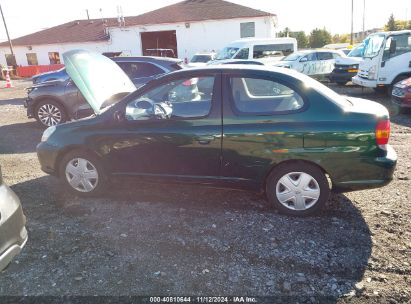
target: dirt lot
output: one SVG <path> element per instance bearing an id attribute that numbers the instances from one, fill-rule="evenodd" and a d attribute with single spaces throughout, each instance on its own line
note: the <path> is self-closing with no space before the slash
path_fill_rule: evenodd
<path id="1" fill-rule="evenodd" d="M 63 192 L 56 179 L 41 172 L 35 151 L 43 130 L 34 121 L 26 118 L 23 106 L 24 88 L 29 82 L 15 80 L 13 89 L 0 89 L 0 160 L 5 180 L 19 196 L 28 219 L 29 240 L 24 250 L 0 276 L 0 295 L 194 295 L 309 296 L 314 302 L 326 295 L 331 302 L 353 301 L 357 302 L 370 301 L 395 303 L 411 301 L 411 210 L 410 206 L 411 190 L 411 114 L 393 116 L 391 143 L 400 155 L 394 181 L 384 188 L 332 196 L 327 207 L 320 216 L 301 219 L 283 216 L 265 207 L 264 199 L 256 194 L 238 191 L 209 189 L 189 186 L 141 184 L 126 180 L 111 185 L 110 194 L 98 199 L 80 199 Z M 352 87 L 340 88 L 331 86 L 339 92 L 371 99 L 389 105 L 388 97 L 375 95 L 373 91 Z"/>

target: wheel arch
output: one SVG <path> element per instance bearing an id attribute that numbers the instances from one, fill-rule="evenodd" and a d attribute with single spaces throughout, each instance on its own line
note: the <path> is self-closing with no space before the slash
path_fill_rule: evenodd
<path id="1" fill-rule="evenodd" d="M 267 179 L 273 170 L 281 166 L 286 166 L 287 164 L 294 163 L 303 163 L 315 166 L 316 167 L 321 171 L 323 172 L 329 182 L 331 190 L 333 185 L 331 176 L 324 167 L 313 161 L 306 160 L 302 159 L 286 159 L 288 160 L 284 160 L 272 165 L 270 168 L 265 174 L 263 178 L 261 186 L 261 189 L 265 194 L 266 188 Z"/>
<path id="2" fill-rule="evenodd" d="M 55 162 L 55 169 L 56 167 L 55 175 L 59 177 L 61 172 L 61 162 L 65 156 L 76 151 L 78 151 L 82 153 L 90 154 L 92 156 L 97 158 L 101 163 L 105 171 L 107 172 L 107 169 L 105 163 L 101 160 L 103 159 L 102 155 L 101 155 L 92 149 L 88 147 L 81 145 L 77 144 L 75 145 L 71 145 L 67 147 L 64 148 L 57 156 Z"/>
<path id="3" fill-rule="evenodd" d="M 406 78 L 404 79 L 411 77 L 411 71 L 409 71 L 401 73 L 394 77 L 392 82 L 391 85 L 393 85 L 399 81 L 401 81 L 397 79 L 401 79 Z"/>
<path id="4" fill-rule="evenodd" d="M 55 96 L 51 95 L 43 95 L 33 99 L 33 109 L 36 111 L 39 104 L 44 101 L 46 100 L 50 100 L 55 102 L 59 104 L 62 108 L 67 117 L 71 119 L 71 116 L 66 107 L 61 99 Z"/>

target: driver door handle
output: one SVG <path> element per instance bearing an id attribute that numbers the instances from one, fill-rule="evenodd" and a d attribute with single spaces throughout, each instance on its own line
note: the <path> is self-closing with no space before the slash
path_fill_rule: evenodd
<path id="1" fill-rule="evenodd" d="M 209 144 L 213 139 L 214 141 L 214 136 L 200 136 L 197 138 L 197 142 L 202 145 L 204 145 Z"/>

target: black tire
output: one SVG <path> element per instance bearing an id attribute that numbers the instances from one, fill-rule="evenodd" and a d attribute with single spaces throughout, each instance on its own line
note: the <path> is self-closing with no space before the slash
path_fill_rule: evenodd
<path id="1" fill-rule="evenodd" d="M 34 116 L 38 123 L 44 127 L 49 127 L 53 125 L 57 125 L 63 123 L 67 121 L 67 115 L 64 106 L 58 102 L 51 99 L 46 99 L 39 102 L 35 107 Z M 49 114 L 50 113 L 54 113 L 48 117 L 49 119 L 45 118 L 48 109 L 50 109 Z M 51 109 L 54 109 L 53 112 Z"/>
<path id="2" fill-rule="evenodd" d="M 373 88 L 374 92 L 376 92 L 378 94 L 387 94 L 387 87 L 383 86 L 385 87 L 377 87 Z"/>
<path id="3" fill-rule="evenodd" d="M 60 179 L 66 189 L 71 192 L 79 196 L 87 197 L 94 196 L 101 194 L 105 188 L 108 178 L 106 171 L 102 164 L 101 160 L 96 156 L 91 153 L 79 150 L 75 150 L 67 153 L 62 159 L 60 163 L 59 174 Z M 94 185 L 93 181 L 89 184 L 95 187 L 90 191 L 85 191 L 87 190 L 84 186 L 85 184 L 80 185 L 81 181 L 79 183 L 79 188 L 83 188 L 84 191 L 74 188 L 69 182 L 69 177 L 73 175 L 69 173 L 66 174 L 66 168 L 71 161 L 73 165 L 76 163 L 75 159 L 81 159 L 85 160 L 91 164 L 91 166 L 87 166 L 88 170 L 92 171 L 93 166 L 97 174 L 97 181 Z M 87 178 L 84 175 L 83 178 Z M 78 160 L 77 164 L 79 164 Z"/>
<path id="4" fill-rule="evenodd" d="M 338 86 L 345 86 L 347 83 L 347 81 L 340 81 L 336 82 Z"/>
<path id="5" fill-rule="evenodd" d="M 314 165 L 301 161 L 296 161 L 278 165 L 279 166 L 273 168 L 273 169 L 266 179 L 266 195 L 270 205 L 278 209 L 281 213 L 294 216 L 307 216 L 312 215 L 320 211 L 324 206 L 329 197 L 330 189 L 328 181 L 321 169 Z M 279 200 L 277 196 L 277 189 L 284 187 L 279 180 L 295 171 L 297 177 L 300 173 L 304 173 L 315 179 L 310 181 L 307 187 L 310 187 L 309 192 L 312 188 L 316 193 L 319 189 L 319 196 L 317 200 L 304 198 L 304 205 L 308 207 L 305 209 L 295 210 L 291 199 L 282 203 Z M 294 192 L 296 196 L 299 195 L 303 197 L 301 193 Z M 290 190 L 288 193 L 294 191 Z"/>

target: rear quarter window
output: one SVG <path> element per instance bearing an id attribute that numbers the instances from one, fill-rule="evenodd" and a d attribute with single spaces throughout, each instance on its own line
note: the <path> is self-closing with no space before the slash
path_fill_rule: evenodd
<path id="1" fill-rule="evenodd" d="M 301 110 L 304 105 L 304 101 L 301 95 L 287 85 L 274 80 L 255 78 L 232 77 L 230 80 L 232 102 L 235 112 L 242 114 L 249 114 L 270 115 L 278 113 L 286 113 Z"/>

